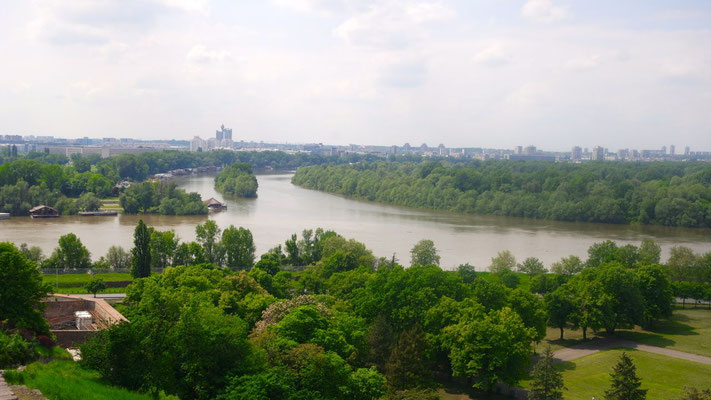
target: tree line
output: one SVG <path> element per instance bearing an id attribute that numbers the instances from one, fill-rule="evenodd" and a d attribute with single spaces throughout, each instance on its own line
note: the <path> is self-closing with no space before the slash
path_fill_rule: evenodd
<path id="1" fill-rule="evenodd" d="M 627 224 L 632 223 L 692 227 L 711 227 L 711 164 L 699 162 L 682 163 L 664 162 L 636 163 L 591 163 L 577 164 L 548 162 L 491 160 L 452 163 L 445 161 L 403 162 L 396 161 L 362 162 L 345 165 L 319 165 L 300 168 L 291 181 L 296 185 L 368 200 L 407 206 L 473 213 L 559 220 Z"/>
<path id="2" fill-rule="evenodd" d="M 122 310 L 131 322 L 115 326 L 99 334 L 82 348 L 84 366 L 98 371 L 110 383 L 149 393 L 163 392 L 185 398 L 253 399 L 257 398 L 312 399 L 404 399 L 430 395 L 441 380 L 455 379 L 482 390 L 492 390 L 500 382 L 515 384 L 526 376 L 536 343 L 544 339 L 547 326 L 615 334 L 616 330 L 637 325 L 650 326 L 669 315 L 674 300 L 672 278 L 677 268 L 690 268 L 703 278 L 705 256 L 694 255 L 695 264 L 691 266 L 673 252 L 666 265 L 660 264 L 660 247 L 648 239 L 638 246 L 601 242 L 590 247 L 586 261 L 556 263 L 556 273 L 550 273 L 537 260 L 529 258 L 520 263 L 504 251 L 492 259 L 489 278 L 465 263 L 452 272 L 440 269 L 438 252 L 433 242 L 425 239 L 413 246 L 407 268 L 395 258 L 376 257 L 364 244 L 327 230 L 311 229 L 295 234 L 257 258 L 250 230 L 232 226 L 223 230 L 212 220 L 196 226 L 196 241 L 180 243 L 172 231 L 159 231 L 140 221 L 136 227 L 132 250 L 112 248 L 102 262 L 131 267 L 134 277 Z M 89 258 L 76 235 L 65 235 L 50 258 L 71 268 L 82 265 L 71 260 Z M 4 265 L 20 264 L 33 266 L 33 248 L 5 245 Z M 36 323 L 36 304 L 25 309 L 26 319 L 12 317 L 18 327 Z M 511 276 L 520 277 L 521 273 L 531 274 L 531 290 L 523 290 Z M 165 268 L 162 274 L 151 274 L 153 268 Z"/>

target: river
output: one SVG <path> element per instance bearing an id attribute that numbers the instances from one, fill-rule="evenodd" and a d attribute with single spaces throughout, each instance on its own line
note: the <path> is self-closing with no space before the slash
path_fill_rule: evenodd
<path id="1" fill-rule="evenodd" d="M 672 245 L 685 245 L 699 252 L 711 252 L 711 230 L 546 221 L 510 217 L 467 215 L 399 207 L 349 199 L 336 195 L 300 188 L 290 183 L 291 174 L 257 175 L 259 184 L 258 199 L 226 198 L 215 191 L 212 176 L 192 176 L 176 179 L 180 186 L 189 191 L 197 191 L 206 199 L 213 197 L 227 202 L 227 209 L 204 216 L 121 215 L 117 217 L 91 217 L 65 216 L 54 219 L 32 219 L 28 217 L 13 217 L 8 220 L 0 220 L 0 240 L 40 246 L 48 256 L 61 235 L 71 232 L 77 234 L 96 260 L 112 245 L 120 245 L 127 249 L 132 247 L 132 236 L 135 225 L 139 219 L 161 230 L 173 229 L 182 240 L 195 240 L 194 227 L 211 217 L 223 228 L 230 225 L 241 226 L 252 230 L 258 255 L 284 241 L 293 233 L 299 233 L 304 229 L 320 227 L 333 230 L 346 237 L 364 242 L 376 255 L 390 258 L 394 254 L 404 265 L 409 263 L 409 251 L 416 242 L 425 238 L 433 240 L 441 256 L 441 266 L 450 269 L 467 262 L 483 270 L 498 251 L 509 249 L 521 261 L 526 257 L 537 257 L 548 266 L 562 257 L 574 254 L 586 259 L 587 249 L 593 243 L 608 239 L 624 244 L 638 244 L 644 238 L 651 238 L 661 244 L 665 260 Z"/>

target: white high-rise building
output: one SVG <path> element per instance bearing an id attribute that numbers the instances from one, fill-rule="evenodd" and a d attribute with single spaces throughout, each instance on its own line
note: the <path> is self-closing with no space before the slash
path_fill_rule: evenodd
<path id="1" fill-rule="evenodd" d="M 207 146 L 205 141 L 196 135 L 191 141 L 190 144 L 190 151 L 208 151 Z"/>

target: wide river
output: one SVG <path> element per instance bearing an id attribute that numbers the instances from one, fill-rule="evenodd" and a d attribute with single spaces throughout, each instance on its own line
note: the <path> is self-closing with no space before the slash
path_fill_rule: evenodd
<path id="1" fill-rule="evenodd" d="M 526 257 L 537 257 L 548 266 L 562 257 L 574 254 L 586 259 L 587 249 L 593 243 L 609 239 L 625 244 L 638 244 L 644 238 L 651 238 L 661 244 L 665 259 L 672 245 L 685 245 L 699 252 L 711 252 L 711 230 L 546 221 L 508 217 L 467 215 L 406 208 L 348 199 L 337 195 L 299 188 L 290 183 L 291 174 L 271 175 L 258 175 L 259 189 L 257 199 L 226 198 L 215 191 L 212 176 L 191 176 L 178 179 L 179 185 L 189 191 L 198 191 L 204 199 L 215 197 L 228 203 L 228 209 L 205 216 L 121 215 L 117 217 L 91 217 L 65 216 L 60 218 L 34 220 L 28 217 L 16 217 L 0 221 L 0 240 L 40 246 L 48 256 L 61 235 L 71 232 L 77 234 L 96 259 L 112 245 L 120 245 L 127 249 L 131 247 L 133 230 L 139 218 L 160 230 L 173 229 L 182 240 L 195 240 L 194 227 L 209 218 L 213 219 L 223 228 L 232 225 L 246 227 L 253 232 L 258 255 L 284 241 L 293 233 L 299 233 L 304 229 L 320 227 L 333 230 L 346 237 L 362 241 L 378 256 L 390 257 L 394 254 L 404 264 L 409 264 L 409 251 L 416 242 L 424 238 L 433 240 L 441 256 L 441 266 L 450 269 L 467 262 L 483 270 L 498 251 L 509 249 L 521 261 Z"/>

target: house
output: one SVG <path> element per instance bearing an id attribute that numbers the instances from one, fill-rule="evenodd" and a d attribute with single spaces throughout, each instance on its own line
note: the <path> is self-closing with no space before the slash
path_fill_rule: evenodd
<path id="1" fill-rule="evenodd" d="M 226 208 L 226 205 L 222 203 L 214 198 L 210 198 L 210 199 L 204 201 L 204 203 L 208 208 L 212 210 Z"/>
<path id="2" fill-rule="evenodd" d="M 122 191 L 125 189 L 129 188 L 132 184 L 127 180 L 122 180 L 115 185 L 112 190 L 112 195 L 116 196 L 117 195 Z"/>
<path id="3" fill-rule="evenodd" d="M 30 216 L 33 218 L 54 218 L 59 217 L 59 212 L 55 209 L 51 207 L 44 205 L 39 205 L 29 210 Z"/>

